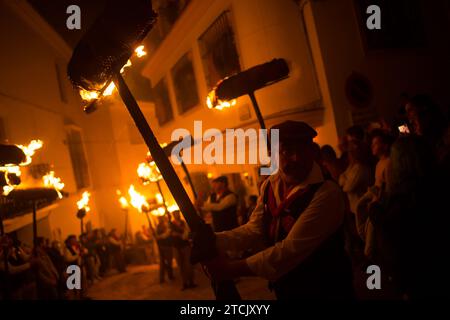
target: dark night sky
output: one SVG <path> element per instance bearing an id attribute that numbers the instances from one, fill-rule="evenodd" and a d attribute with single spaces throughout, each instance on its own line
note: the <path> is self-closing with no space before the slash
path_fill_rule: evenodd
<path id="1" fill-rule="evenodd" d="M 40 14 L 62 37 L 72 48 L 76 45 L 80 38 L 93 22 L 103 9 L 106 2 L 106 0 L 27 0 Z M 81 10 L 81 30 L 69 30 L 66 26 L 66 21 L 69 16 L 66 12 L 68 5 L 78 5 Z"/>

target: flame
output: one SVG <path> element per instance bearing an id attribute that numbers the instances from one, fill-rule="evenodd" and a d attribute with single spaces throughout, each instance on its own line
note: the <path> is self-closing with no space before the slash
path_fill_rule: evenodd
<path id="1" fill-rule="evenodd" d="M 163 204 L 163 198 L 161 194 L 159 193 L 158 192 L 155 196 L 156 200 L 158 204 Z"/>
<path id="2" fill-rule="evenodd" d="M 16 146 L 19 147 L 24 152 L 26 156 L 26 160 L 25 162 L 20 164 L 21 166 L 25 166 L 30 164 L 32 161 L 32 157 L 35 153 L 35 151 L 43 147 L 43 142 L 40 140 L 32 140 L 29 144 L 28 146 L 18 145 Z"/>
<path id="3" fill-rule="evenodd" d="M 86 191 L 82 194 L 82 198 L 77 202 L 77 206 L 79 210 L 84 209 L 85 209 L 86 212 L 88 212 L 90 211 L 90 207 L 88 206 L 90 198 L 90 193 L 87 191 Z"/>
<path id="4" fill-rule="evenodd" d="M 164 216 L 166 212 L 165 209 L 166 208 L 160 207 L 159 208 L 151 211 L 150 213 L 154 216 Z"/>
<path id="5" fill-rule="evenodd" d="M 105 90 L 106 91 L 104 91 L 102 96 L 109 96 L 113 94 L 115 87 L 116 89 L 114 82 L 111 82 Z"/>
<path id="6" fill-rule="evenodd" d="M 173 204 L 173 205 L 167 207 L 169 208 L 167 208 L 170 213 L 174 212 L 175 211 L 179 210 L 179 208 L 177 204 Z"/>
<path id="7" fill-rule="evenodd" d="M 139 59 L 140 58 L 144 56 L 147 55 L 147 51 L 146 53 L 144 45 L 142 45 L 138 46 L 135 50 L 136 55 Z"/>
<path id="8" fill-rule="evenodd" d="M 161 174 L 159 170 L 154 161 L 153 161 L 149 163 L 143 163 L 139 164 L 137 171 L 138 175 L 144 182 L 144 184 L 148 184 L 150 182 L 155 182 L 161 180 L 162 178 Z"/>
<path id="9" fill-rule="evenodd" d="M 89 101 L 97 99 L 101 98 L 99 97 L 100 92 L 98 91 L 90 91 L 82 89 L 81 90 L 80 88 L 79 93 L 81 97 L 84 101 Z M 103 90 L 102 97 L 108 96 L 110 96 L 114 93 L 115 87 L 116 89 L 114 82 L 110 82 L 110 83 L 104 91 Z M 130 67 L 132 64 L 130 60 L 128 60 L 126 64 L 121 68 L 120 73 L 122 74 L 125 70 L 125 68 Z M 102 87 L 106 86 L 107 83 L 104 83 Z"/>
<path id="10" fill-rule="evenodd" d="M 5 180 L 8 185 L 3 187 L 3 195 L 6 196 L 16 187 L 10 181 L 8 175 L 10 174 L 14 174 L 19 177 L 21 176 L 21 171 L 20 166 L 25 166 L 29 165 L 32 161 L 32 157 L 38 149 L 42 148 L 43 144 L 42 140 L 32 140 L 27 146 L 21 145 L 17 145 L 24 153 L 26 157 L 25 161 L 19 164 L 19 166 L 15 165 L 8 165 L 0 167 L 0 172 L 3 172 L 5 176 Z"/>
<path id="11" fill-rule="evenodd" d="M 224 109 L 225 108 L 229 108 L 236 105 L 237 102 L 235 98 L 229 101 L 225 100 L 218 99 L 215 94 L 215 90 L 212 90 L 208 95 L 206 99 L 206 103 L 209 109 L 213 109 L 214 108 L 220 110 Z"/>
<path id="12" fill-rule="evenodd" d="M 89 101 L 100 98 L 99 97 L 99 93 L 96 91 L 88 91 L 84 89 L 80 89 L 79 91 L 80 97 L 81 95 L 82 100 L 87 101 Z"/>
<path id="13" fill-rule="evenodd" d="M 9 195 L 10 192 L 14 190 L 15 187 L 14 186 L 6 185 L 7 186 L 3 186 L 3 195 L 5 196 Z"/>
<path id="14" fill-rule="evenodd" d="M 125 70 L 125 68 L 130 67 L 132 64 L 130 60 L 127 60 L 127 63 L 121 68 L 120 73 L 122 74 Z"/>
<path id="15" fill-rule="evenodd" d="M 118 190 L 116 192 L 119 197 L 119 202 L 121 206 L 122 209 L 127 209 L 129 207 L 129 203 L 127 199 L 123 196 L 121 196 L 121 192 L 122 191 Z"/>
<path id="16" fill-rule="evenodd" d="M 131 205 L 135 208 L 140 212 L 143 212 L 143 208 L 148 208 L 149 206 L 148 202 L 147 202 L 145 197 L 135 190 L 135 189 L 134 185 L 130 185 L 128 192 L 130 197 L 131 202 L 130 200 Z"/>
<path id="17" fill-rule="evenodd" d="M 53 187 L 57 192 L 59 198 L 62 199 L 63 197 L 62 193 L 59 191 L 62 190 L 64 187 L 65 185 L 62 181 L 61 183 L 61 179 L 57 177 L 55 177 L 55 173 L 54 171 L 50 171 L 47 175 L 43 176 L 43 181 L 45 186 L 48 187 Z"/>
<path id="18" fill-rule="evenodd" d="M 210 179 L 213 177 L 213 174 L 210 172 L 207 173 L 207 178 Z"/>

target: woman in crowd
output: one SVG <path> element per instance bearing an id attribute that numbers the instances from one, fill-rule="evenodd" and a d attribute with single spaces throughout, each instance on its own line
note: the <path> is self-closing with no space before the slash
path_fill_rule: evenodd
<path id="1" fill-rule="evenodd" d="M 373 225 L 376 239 L 376 261 L 390 277 L 400 296 L 404 299 L 414 299 L 447 296 L 448 273 L 448 259 L 444 257 L 448 251 L 447 245 L 448 241 L 448 201 L 444 185 L 445 181 L 439 181 L 436 169 L 436 160 L 429 145 L 423 138 L 415 136 L 398 138 L 391 149 L 391 163 L 388 178 L 386 192 L 373 202 L 369 207 L 369 217 Z"/>

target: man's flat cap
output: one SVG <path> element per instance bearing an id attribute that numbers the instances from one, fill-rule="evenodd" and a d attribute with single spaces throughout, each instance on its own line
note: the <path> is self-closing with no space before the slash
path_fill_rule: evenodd
<path id="1" fill-rule="evenodd" d="M 273 126 L 272 125 L 271 130 L 275 129 L 279 129 L 279 142 L 288 141 L 295 141 L 304 142 L 311 141 L 317 136 L 317 132 L 310 126 L 305 122 L 289 120 Z"/>
<path id="2" fill-rule="evenodd" d="M 212 180 L 212 182 L 221 182 L 227 184 L 228 184 L 228 178 L 225 176 L 220 176 Z"/>

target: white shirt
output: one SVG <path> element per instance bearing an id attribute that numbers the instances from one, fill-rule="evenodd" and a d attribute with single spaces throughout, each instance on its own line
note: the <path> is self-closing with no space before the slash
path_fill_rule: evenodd
<path id="1" fill-rule="evenodd" d="M 275 280 L 295 268 L 311 254 L 341 226 L 344 220 L 344 196 L 338 185 L 332 181 L 325 181 L 315 194 L 309 205 L 299 217 L 285 239 L 270 247 L 265 249 L 246 259 L 249 268 L 258 276 L 271 280 Z M 260 246 L 264 243 L 264 233 L 263 216 L 264 212 L 263 193 L 262 191 L 257 204 L 248 223 L 233 230 L 217 233 L 217 246 L 223 250 L 243 250 Z M 300 189 L 306 188 L 308 185 L 323 182 L 324 180 L 320 167 L 314 162 L 312 170 L 307 178 L 289 193 L 288 198 Z M 260 190 L 264 190 L 269 180 L 275 193 L 277 206 L 283 200 L 279 198 L 279 188 L 282 182 L 280 175 L 276 174 L 267 179 Z"/>
<path id="2" fill-rule="evenodd" d="M 339 184 L 348 197 L 351 212 L 355 213 L 357 209 L 357 205 L 360 198 L 364 195 L 368 188 L 372 183 L 372 175 L 371 171 L 369 167 L 361 164 L 355 163 L 356 164 L 349 165 L 347 169 L 340 175 L 339 180 Z"/>

